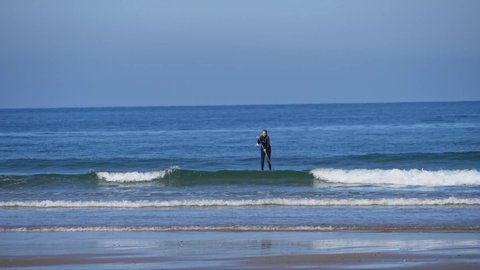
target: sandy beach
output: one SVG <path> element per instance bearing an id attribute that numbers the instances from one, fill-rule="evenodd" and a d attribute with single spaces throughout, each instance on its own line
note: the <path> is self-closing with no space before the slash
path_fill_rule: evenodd
<path id="1" fill-rule="evenodd" d="M 106 232 L 70 232 L 66 233 L 52 232 L 34 233 L 30 232 L 0 234 L 0 268 L 54 269 L 116 269 L 120 268 L 137 269 L 317 269 L 451 269 L 477 269 L 480 265 L 480 235 L 476 232 L 431 232 L 427 233 L 411 232 L 388 233 L 376 232 L 136 232 L 132 233 Z"/>

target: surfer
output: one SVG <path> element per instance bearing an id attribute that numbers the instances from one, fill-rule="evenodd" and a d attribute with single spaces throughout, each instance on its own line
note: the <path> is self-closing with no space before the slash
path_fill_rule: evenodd
<path id="1" fill-rule="evenodd" d="M 269 165 L 269 169 L 271 172 L 271 151 L 270 138 L 266 129 L 263 129 L 260 136 L 257 136 L 257 142 L 261 147 L 261 168 L 262 172 L 264 169 L 264 165 L 265 157 L 267 157 L 268 167 Z"/>

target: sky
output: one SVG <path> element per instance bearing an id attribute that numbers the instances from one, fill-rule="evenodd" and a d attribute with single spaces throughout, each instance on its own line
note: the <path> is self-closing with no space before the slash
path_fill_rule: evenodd
<path id="1" fill-rule="evenodd" d="M 334 0 L 330 1 L 312 0 L 265 0 L 217 1 L 207 0 L 137 1 L 83 0 L 72 1 L 56 0 L 29 1 L 23 0 L 0 0 L 0 108 L 134 106 L 217 105 L 258 104 L 335 103 L 447 101 L 480 100 L 480 0 L 404 0 L 400 1 L 378 0 Z"/>

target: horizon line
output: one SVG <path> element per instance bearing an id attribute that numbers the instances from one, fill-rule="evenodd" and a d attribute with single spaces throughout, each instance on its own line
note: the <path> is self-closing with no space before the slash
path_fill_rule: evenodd
<path id="1" fill-rule="evenodd" d="M 297 106 L 306 105 L 350 105 L 373 104 L 394 104 L 417 103 L 459 103 L 480 102 L 480 100 L 457 100 L 455 101 L 393 101 L 371 102 L 330 102 L 308 103 L 283 103 L 251 104 L 224 104 L 226 105 L 218 104 L 207 104 L 193 105 L 188 104 L 170 105 L 117 105 L 95 106 L 64 106 L 42 107 L 0 107 L 0 110 L 26 110 L 59 109 L 90 109 L 113 108 L 156 108 L 189 107 L 231 107 L 254 106 L 292 106 L 299 105 Z"/>

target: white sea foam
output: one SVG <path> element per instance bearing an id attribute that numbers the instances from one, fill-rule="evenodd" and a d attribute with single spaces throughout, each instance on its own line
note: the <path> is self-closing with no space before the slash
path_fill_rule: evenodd
<path id="1" fill-rule="evenodd" d="M 41 226 L 19 227 L 0 227 L 0 232 L 159 232 L 182 231 L 223 231 L 242 232 L 257 231 L 261 232 L 284 231 L 292 231 L 296 232 L 301 231 L 342 231 L 346 230 L 351 231 L 370 231 L 374 230 L 385 231 L 422 231 L 463 230 L 480 231 L 480 226 L 429 226 L 425 227 L 413 226 L 383 226 L 377 227 L 373 226 L 350 226 L 308 225 L 284 225 L 247 225 L 201 226 L 192 225 L 190 226 Z"/>
<path id="2" fill-rule="evenodd" d="M 141 182 L 150 181 L 163 178 L 174 171 L 177 168 L 174 167 L 160 171 L 144 172 L 96 172 L 97 178 L 110 182 L 118 182 L 122 183 L 131 182 Z"/>
<path id="3" fill-rule="evenodd" d="M 480 185 L 480 172 L 476 170 L 441 170 L 433 171 L 413 169 L 408 170 L 396 169 L 354 169 L 350 170 L 325 168 L 320 168 L 309 171 L 316 179 L 339 183 L 356 184 L 382 184 L 405 185 L 438 186 L 461 185 Z"/>
<path id="4" fill-rule="evenodd" d="M 188 200 L 167 200 L 163 201 L 157 200 L 138 200 L 134 201 L 128 200 L 98 201 L 81 201 L 59 200 L 44 200 L 0 201 L 0 207 L 43 208 L 164 208 L 187 207 L 273 207 L 291 206 L 306 207 L 334 207 L 339 206 L 358 207 L 381 206 L 391 207 L 400 206 L 429 206 L 433 207 L 450 206 L 476 206 L 480 205 L 480 198 L 463 198 L 450 197 L 446 198 L 431 199 L 409 198 L 391 198 L 369 199 L 305 199 L 277 198 L 246 200 L 214 200 L 210 199 Z"/>
<path id="5" fill-rule="evenodd" d="M 149 231 L 153 232 L 184 231 L 327 231 L 351 229 L 355 227 L 344 227 L 322 226 L 312 226 L 308 225 L 304 226 L 288 226 L 264 225 L 266 226 L 258 225 L 236 225 L 232 226 L 96 226 L 74 227 L 52 226 L 30 227 L 0 227 L 0 232 L 130 232 L 143 231 L 147 232 Z"/>

